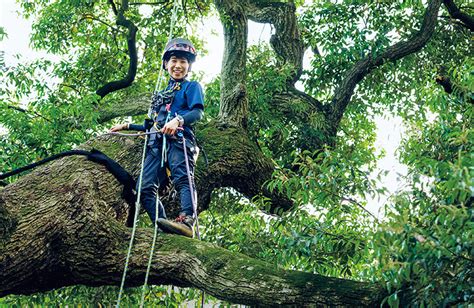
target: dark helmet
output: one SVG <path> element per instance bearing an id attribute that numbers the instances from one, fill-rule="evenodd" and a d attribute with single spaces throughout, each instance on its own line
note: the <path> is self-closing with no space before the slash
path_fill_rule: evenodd
<path id="1" fill-rule="evenodd" d="M 166 46 L 164 53 L 162 57 L 162 68 L 165 69 L 165 61 L 167 61 L 173 56 L 185 57 L 191 65 L 195 61 L 196 57 L 196 51 L 191 41 L 183 38 L 177 38 L 169 41 Z"/>

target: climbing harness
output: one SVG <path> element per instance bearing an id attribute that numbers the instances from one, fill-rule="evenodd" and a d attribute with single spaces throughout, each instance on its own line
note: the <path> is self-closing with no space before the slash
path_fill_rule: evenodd
<path id="1" fill-rule="evenodd" d="M 168 123 L 169 120 L 171 115 L 171 106 L 173 102 L 175 93 L 174 91 L 177 90 L 179 91 L 182 85 L 178 82 L 176 82 L 171 88 L 163 92 L 163 95 L 162 104 L 165 104 L 165 108 L 167 112 L 167 115 L 164 124 Z M 163 134 L 162 149 L 162 154 L 161 167 L 163 167 L 165 162 L 167 161 L 167 147 L 166 138 L 167 140 L 166 134 Z M 161 108 L 161 105 L 156 106 Z M 168 96 L 164 95 L 168 94 Z M 167 99 L 166 101 L 164 100 Z"/>

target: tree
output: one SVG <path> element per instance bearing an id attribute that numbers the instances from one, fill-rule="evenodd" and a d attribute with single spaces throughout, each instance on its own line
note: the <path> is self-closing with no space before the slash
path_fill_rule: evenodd
<path id="1" fill-rule="evenodd" d="M 219 298 L 238 303 L 267 305 L 280 304 L 377 305 L 388 299 L 390 305 L 405 301 L 428 301 L 431 293 L 419 294 L 427 285 L 414 283 L 410 273 L 394 273 L 402 261 L 412 267 L 413 251 L 397 253 L 382 248 L 404 237 L 409 243 L 413 237 L 421 243 L 427 242 L 421 231 L 391 234 L 389 229 L 413 213 L 393 212 L 393 221 L 375 231 L 363 209 L 365 197 L 381 190 L 367 176 L 374 167 L 373 126 L 367 114 L 385 112 L 387 107 L 413 120 L 420 120 L 408 112 L 417 106 L 416 95 L 430 93 L 433 102 L 438 96 L 451 94 L 434 92 L 437 80 L 432 73 L 443 65 L 457 84 L 456 96 L 462 108 L 469 108 L 469 78 L 463 75 L 473 64 L 467 59 L 472 18 L 451 1 L 438 0 L 405 4 L 372 2 L 347 4 L 319 3 L 307 7 L 297 16 L 298 3 L 273 1 L 216 1 L 214 5 L 224 28 L 225 48 L 221 77 L 207 87 L 208 119 L 199 128 L 198 137 L 208 156 L 208 168 L 201 164 L 196 173 L 201 211 L 210 210 L 225 220 L 223 213 L 209 208 L 217 200 L 224 200 L 242 209 L 242 205 L 218 189 L 229 187 L 269 213 L 279 213 L 276 223 L 262 221 L 287 248 L 288 258 L 278 256 L 269 248 L 273 240 L 263 240 L 258 233 L 238 244 L 216 238 L 215 242 L 233 250 L 245 250 L 245 241 L 262 240 L 262 247 L 246 253 L 273 263 L 284 260 L 287 267 L 324 273 L 328 276 L 286 271 L 210 244 L 164 235 L 160 236 L 150 283 L 197 287 Z M 146 113 L 151 88 L 160 64 L 158 58 L 166 37 L 163 33 L 170 21 L 171 2 L 150 4 L 155 8 L 149 17 L 140 16 L 139 3 L 110 1 L 106 2 L 63 1 L 55 3 L 44 1 L 22 3 L 26 17 L 40 11 L 33 36 L 33 46 L 64 55 L 68 59 L 55 64 L 41 61 L 6 71 L 7 78 L 18 87 L 13 93 L 4 87 L 2 105 L 3 123 L 10 131 L 5 140 L 4 163 L 11 167 L 82 143 L 81 148 L 97 148 L 116 160 L 134 176 L 138 174 L 139 142 L 109 137 L 97 137 L 83 143 L 114 118 Z M 2 230 L 1 295 L 29 293 L 75 284 L 94 286 L 119 283 L 130 232 L 125 225 L 128 206 L 121 197 L 121 186 L 105 170 L 80 158 L 65 158 L 22 177 L 0 191 L 0 215 Z M 463 181 L 449 179 L 437 174 L 433 183 L 456 197 L 449 206 L 460 210 L 454 215 L 450 210 L 442 217 L 459 220 L 453 233 L 460 234 L 472 216 L 472 198 L 465 187 L 472 186 L 472 173 L 463 174 Z M 138 232 L 128 280 L 128 285 L 139 285 L 143 280 L 150 230 L 144 229 Z M 268 46 L 247 47 L 247 20 L 272 24 L 275 32 Z M 456 149 L 441 149 L 448 165 L 458 159 L 452 154 L 467 155 L 472 144 L 471 131 L 463 124 Z M 411 147 L 408 140 L 406 154 L 417 176 L 426 172 L 422 146 Z M 208 14 L 212 4 L 198 1 L 193 4 L 183 3 L 186 14 L 181 17 L 190 23 L 200 15 Z M 469 253 L 472 243 L 453 252 L 454 259 L 466 261 L 457 269 L 472 280 Z M 439 300 L 449 303 L 468 301 L 471 295 L 464 289 L 450 290 Z M 414 202 L 428 203 L 426 196 L 414 191 L 395 203 L 406 209 Z M 59 86 L 49 87 L 36 77 L 41 69 L 62 79 Z M 311 69 L 303 75 L 303 54 L 309 46 L 315 54 Z M 18 102 L 33 87 L 40 98 L 22 108 Z M 302 208 L 309 203 L 315 207 L 319 217 L 300 220 L 308 213 Z M 381 268 L 364 271 L 376 251 Z M 205 224 L 210 239 L 221 228 Z M 367 280 L 378 277 L 378 283 L 360 282 L 330 276 Z M 471 121 L 472 108 L 463 114 L 462 124 Z M 26 146 L 35 149 L 29 156 L 17 154 Z M 413 63 L 423 63 L 423 71 L 413 74 Z M 298 90 L 295 85 L 304 75 L 305 91 Z M 448 43 L 455 47 L 449 55 L 440 47 Z M 177 23 L 177 34 L 185 33 L 185 25 Z M 434 197 L 440 203 L 445 196 L 439 194 Z M 462 160 L 464 169 L 473 165 Z M 443 275 L 453 270 L 446 265 Z M 366 221 L 357 227 L 356 220 Z"/>

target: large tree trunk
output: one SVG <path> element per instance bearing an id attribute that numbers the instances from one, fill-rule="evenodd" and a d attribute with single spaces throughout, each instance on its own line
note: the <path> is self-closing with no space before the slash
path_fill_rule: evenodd
<path id="1" fill-rule="evenodd" d="M 0 265 L 0 296 L 11 294 L 27 294 L 75 284 L 94 286 L 103 285 L 119 285 L 131 232 L 125 225 L 128 207 L 121 197 L 122 187 L 114 177 L 102 166 L 86 160 L 82 157 L 67 157 L 38 168 L 0 191 L 0 224 L 1 228 Z M 357 306 L 378 304 L 385 291 L 377 285 L 293 271 L 286 271 L 238 253 L 233 253 L 212 244 L 177 236 L 159 234 L 150 277 L 150 284 L 172 284 L 178 286 L 199 288 L 218 298 L 237 303 L 260 305 L 288 304 L 300 306 L 313 305 L 336 305 Z M 90 142 L 84 148 L 96 147 L 100 149 L 134 173 L 138 172 L 136 163 L 140 156 L 140 144 L 125 138 L 103 137 Z M 143 283 L 152 235 L 152 229 L 138 229 L 127 278 L 127 286 L 137 286 Z"/>

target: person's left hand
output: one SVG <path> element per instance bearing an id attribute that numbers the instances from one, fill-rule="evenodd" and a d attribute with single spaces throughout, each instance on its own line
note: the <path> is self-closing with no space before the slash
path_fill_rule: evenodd
<path id="1" fill-rule="evenodd" d="M 178 119 L 174 118 L 163 126 L 161 130 L 162 133 L 169 135 L 175 135 L 178 127 L 179 127 L 179 123 Z"/>

